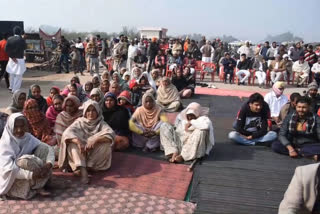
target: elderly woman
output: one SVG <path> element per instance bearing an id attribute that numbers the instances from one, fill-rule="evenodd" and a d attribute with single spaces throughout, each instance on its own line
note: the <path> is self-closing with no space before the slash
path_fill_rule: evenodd
<path id="1" fill-rule="evenodd" d="M 161 83 L 161 78 L 159 72 L 160 74 L 160 70 L 158 69 L 153 69 L 151 72 L 151 76 L 156 85 L 157 89 L 160 85 Z"/>
<path id="2" fill-rule="evenodd" d="M 93 79 L 92 77 L 93 88 L 98 88 L 100 85 L 100 78 L 98 74 L 94 74 Z"/>
<path id="3" fill-rule="evenodd" d="M 63 110 L 62 107 L 63 102 L 64 98 L 64 97 L 58 94 L 59 95 L 55 95 L 52 100 L 53 100 L 53 104 L 49 107 L 46 113 L 46 117 L 48 121 L 51 128 L 53 128 L 54 127 L 57 115 Z"/>
<path id="4" fill-rule="evenodd" d="M 138 81 L 140 78 L 142 74 L 142 70 L 138 67 L 136 67 L 132 69 L 131 74 L 131 79 L 136 79 Z"/>
<path id="5" fill-rule="evenodd" d="M 145 151 L 155 151 L 159 147 L 160 143 L 160 127 L 163 121 L 168 121 L 164 114 L 162 114 L 161 109 L 156 103 L 154 96 L 150 93 L 143 94 L 142 102 L 142 106 L 137 108 L 129 122 L 129 126 L 131 131 L 133 132 L 132 137 L 132 142 L 133 146 L 141 148 Z"/>
<path id="6" fill-rule="evenodd" d="M 14 113 L 21 112 L 23 111 L 24 104 L 26 100 L 26 93 L 20 90 L 18 90 L 13 94 L 12 98 L 12 102 L 8 107 L 6 110 L 6 112 L 10 115 Z"/>
<path id="7" fill-rule="evenodd" d="M 100 87 L 101 92 L 105 95 L 108 91 L 109 93 L 110 84 L 109 80 L 105 79 L 103 80 L 102 81 Z"/>
<path id="8" fill-rule="evenodd" d="M 83 107 L 84 116 L 79 118 L 63 132 L 60 148 L 58 165 L 61 168 L 65 166 L 65 162 L 67 162 L 76 175 L 81 175 L 81 183 L 86 184 L 89 182 L 88 174 L 88 170 L 96 171 L 105 170 L 111 167 L 112 151 L 112 147 L 115 137 L 115 133 L 103 119 L 102 112 L 97 102 L 90 100 L 88 100 Z"/>
<path id="9" fill-rule="evenodd" d="M 111 74 L 107 71 L 104 71 L 101 76 L 102 81 L 105 80 L 111 81 L 109 80 L 111 80 L 110 75 Z"/>
<path id="10" fill-rule="evenodd" d="M 157 104 L 161 107 L 167 112 L 175 112 L 181 107 L 180 96 L 180 95 L 176 87 L 173 85 L 168 77 L 163 77 L 160 85 L 157 91 Z"/>
<path id="11" fill-rule="evenodd" d="M 205 154 L 209 154 L 214 144 L 214 135 L 212 123 L 206 115 L 209 110 L 200 106 L 200 104 L 193 102 L 188 105 L 188 107 L 179 114 L 176 119 L 175 126 L 173 126 L 167 123 L 163 123 L 160 129 L 160 134 L 161 144 L 167 157 L 171 157 L 169 161 L 173 163 L 174 162 L 178 162 L 189 161 L 194 159 L 203 157 Z"/>
<path id="12" fill-rule="evenodd" d="M 82 88 L 84 93 L 88 96 L 86 97 L 89 97 L 91 92 L 93 88 L 93 83 L 91 81 L 87 81 L 83 86 Z"/>
<path id="13" fill-rule="evenodd" d="M 121 92 L 120 85 L 116 82 L 114 80 L 110 85 L 109 92 L 110 92 L 116 95 L 117 97 Z"/>
<path id="14" fill-rule="evenodd" d="M 43 143 L 26 131 L 28 126 L 26 118 L 20 113 L 13 113 L 8 119 L 5 129 L 0 141 L 0 196 L 3 200 L 7 196 L 25 199 L 30 199 L 36 194 L 47 195 L 51 193 L 44 191 L 43 188 L 51 176 L 51 170 L 54 163 L 54 153 L 51 147 Z"/>
<path id="15" fill-rule="evenodd" d="M 117 98 L 113 93 L 109 92 L 105 95 L 105 101 L 103 110 L 103 114 L 104 120 L 114 131 L 116 135 L 115 138 L 115 145 L 114 149 L 118 151 L 123 150 L 129 147 L 129 137 L 130 135 L 129 124 L 128 122 L 130 118 L 128 110 L 124 107 L 118 105 L 117 102 Z"/>
<path id="16" fill-rule="evenodd" d="M 45 115 L 40 110 L 39 112 L 39 107 L 37 101 L 33 99 L 30 99 L 26 101 L 24 106 L 23 113 L 27 120 L 28 121 L 30 133 L 40 140 L 41 141 L 46 143 L 50 145 L 50 146 L 54 146 L 56 143 L 56 138 L 54 137 L 52 128 L 51 128 L 47 119 Z"/>
<path id="17" fill-rule="evenodd" d="M 82 116 L 82 112 L 79 108 L 81 104 L 79 99 L 76 96 L 70 95 L 66 98 L 65 97 L 62 107 L 63 111 L 59 113 L 57 117 L 56 118 L 55 126 L 54 127 L 54 132 L 56 136 L 58 147 L 60 144 L 62 135 L 65 130 L 77 119 Z"/>
<path id="18" fill-rule="evenodd" d="M 112 76 L 113 81 L 118 83 L 120 87 L 121 92 L 122 91 L 127 90 L 129 89 L 128 85 L 125 80 L 123 80 L 118 72 L 114 72 Z"/>
<path id="19" fill-rule="evenodd" d="M 45 114 L 47 110 L 48 107 L 47 102 L 41 94 L 41 89 L 39 85 L 35 84 L 31 85 L 29 90 L 28 99 L 33 99 L 37 101 L 38 107 L 41 112 Z"/>
<path id="20" fill-rule="evenodd" d="M 90 95 L 90 99 L 97 102 L 97 104 L 98 102 L 101 109 L 102 109 L 104 105 L 104 95 L 99 88 L 95 88 L 91 91 Z"/>

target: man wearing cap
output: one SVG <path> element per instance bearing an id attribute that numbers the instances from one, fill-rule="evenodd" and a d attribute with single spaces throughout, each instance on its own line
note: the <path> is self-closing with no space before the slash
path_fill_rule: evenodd
<path id="1" fill-rule="evenodd" d="M 305 61 L 303 56 L 300 56 L 299 60 L 295 62 L 294 63 L 292 69 L 294 73 L 295 71 L 295 78 L 297 82 L 297 87 L 301 87 L 307 80 L 309 75 L 310 68 L 307 62 Z"/>
<path id="2" fill-rule="evenodd" d="M 318 93 L 318 84 L 314 81 L 308 85 L 308 90 L 306 95 L 305 96 L 309 98 L 311 102 L 310 103 L 310 107 L 312 113 L 317 114 L 318 111 L 320 106 L 320 95 Z"/>
<path id="3" fill-rule="evenodd" d="M 311 69 L 312 73 L 314 73 L 314 78 L 318 85 L 320 85 L 320 57 L 318 57 L 318 59 L 316 63 L 314 63 Z"/>
<path id="4" fill-rule="evenodd" d="M 280 60 L 280 56 L 281 55 L 277 54 L 274 60 L 272 60 L 269 66 L 270 73 L 270 77 L 272 82 L 272 85 L 276 82 L 278 81 L 285 76 L 286 76 L 286 69 L 283 61 Z"/>
<path id="5" fill-rule="evenodd" d="M 9 60 L 6 69 L 10 76 L 10 85 L 9 90 L 11 89 L 12 93 L 13 93 L 20 89 L 23 75 L 26 70 L 25 62 L 24 57 L 24 50 L 26 49 L 26 45 L 25 40 L 22 38 L 21 33 L 22 35 L 22 30 L 20 27 L 16 26 L 13 30 L 14 36 L 9 37 L 6 44 L 5 48 L 5 52 L 9 55 Z"/>

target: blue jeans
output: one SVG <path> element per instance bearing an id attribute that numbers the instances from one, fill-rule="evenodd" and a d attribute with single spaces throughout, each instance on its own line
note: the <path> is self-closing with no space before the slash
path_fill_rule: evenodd
<path id="1" fill-rule="evenodd" d="M 62 70 L 62 63 L 65 63 L 66 69 L 68 73 L 69 71 L 69 64 L 68 60 L 69 58 L 68 54 L 61 54 L 59 64 L 59 72 L 63 71 Z"/>
<path id="2" fill-rule="evenodd" d="M 241 136 L 240 133 L 239 133 L 235 131 L 231 131 L 228 136 L 230 140 L 231 140 L 239 144 L 248 145 L 255 145 L 257 142 L 261 143 L 266 142 L 270 142 L 274 141 L 277 137 L 277 133 L 273 131 L 269 131 L 266 135 L 262 136 L 262 137 L 249 140 Z"/>

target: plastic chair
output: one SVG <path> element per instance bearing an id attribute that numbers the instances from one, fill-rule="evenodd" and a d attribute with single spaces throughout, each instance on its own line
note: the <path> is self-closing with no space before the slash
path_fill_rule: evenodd
<path id="1" fill-rule="evenodd" d="M 224 66 L 222 65 L 220 65 L 219 77 L 222 82 L 224 82 L 225 81 L 224 76 L 225 75 L 224 70 Z M 234 82 L 236 70 L 236 68 L 234 68 L 233 76 L 232 81 L 233 84 Z"/>
<path id="2" fill-rule="evenodd" d="M 216 69 L 216 65 L 213 63 L 202 63 L 201 68 L 202 66 L 200 73 L 200 81 L 203 81 L 204 80 L 204 76 L 210 72 L 206 71 L 210 69 L 211 71 L 210 70 L 211 76 L 211 81 L 214 82 L 215 73 Z"/>

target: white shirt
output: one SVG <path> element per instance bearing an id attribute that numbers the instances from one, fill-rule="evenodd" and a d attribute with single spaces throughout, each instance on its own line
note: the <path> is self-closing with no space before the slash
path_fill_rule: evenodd
<path id="1" fill-rule="evenodd" d="M 280 113 L 281 108 L 288 102 L 288 99 L 286 95 L 281 95 L 280 97 L 276 97 L 275 93 L 273 91 L 266 94 L 264 99 L 265 101 L 269 106 L 271 114 L 271 117 L 278 117 Z"/>
<path id="2" fill-rule="evenodd" d="M 252 48 L 250 47 L 246 47 L 248 46 L 245 45 L 241 46 L 238 50 L 238 52 L 240 55 L 244 53 L 245 54 L 246 54 L 247 59 L 248 57 L 250 58 L 254 57 L 254 53 Z"/>
<path id="3" fill-rule="evenodd" d="M 316 73 L 320 73 L 320 63 L 316 62 L 318 63 L 314 63 L 311 70 L 312 70 L 312 72 Z"/>
<path id="4" fill-rule="evenodd" d="M 304 63 L 300 64 L 299 60 L 295 61 L 297 62 L 294 62 L 292 69 L 294 72 L 299 73 L 303 73 L 303 76 L 308 76 L 309 74 L 310 67 L 309 66 L 307 62 L 308 61 L 304 61 Z"/>
<path id="5" fill-rule="evenodd" d="M 134 45 L 135 46 L 130 45 L 128 49 L 128 58 L 129 58 L 133 59 L 137 54 L 138 50 L 138 47 Z"/>

